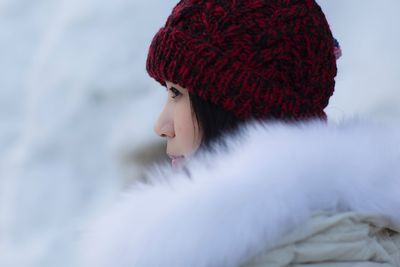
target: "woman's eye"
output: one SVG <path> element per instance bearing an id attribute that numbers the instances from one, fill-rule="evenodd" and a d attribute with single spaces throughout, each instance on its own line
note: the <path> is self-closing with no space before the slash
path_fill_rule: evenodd
<path id="1" fill-rule="evenodd" d="M 171 97 L 174 99 L 180 95 L 181 95 L 181 92 L 175 88 L 174 87 L 170 87 L 169 90 L 170 94 L 171 92 Z"/>

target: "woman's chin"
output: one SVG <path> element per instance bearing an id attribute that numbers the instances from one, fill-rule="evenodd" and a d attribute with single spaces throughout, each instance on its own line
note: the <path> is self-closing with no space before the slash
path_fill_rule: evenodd
<path id="1" fill-rule="evenodd" d="M 172 157 L 171 159 L 171 163 L 173 168 L 177 168 L 183 165 L 184 160 L 185 162 L 185 157 L 183 156 L 178 156 L 176 157 Z"/>

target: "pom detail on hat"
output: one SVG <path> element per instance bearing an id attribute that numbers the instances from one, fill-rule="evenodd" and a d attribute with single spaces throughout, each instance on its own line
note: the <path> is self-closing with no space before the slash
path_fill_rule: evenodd
<path id="1" fill-rule="evenodd" d="M 334 52 L 336 59 L 339 59 L 342 55 L 342 51 L 338 41 L 336 41 L 338 40 L 334 38 Z"/>

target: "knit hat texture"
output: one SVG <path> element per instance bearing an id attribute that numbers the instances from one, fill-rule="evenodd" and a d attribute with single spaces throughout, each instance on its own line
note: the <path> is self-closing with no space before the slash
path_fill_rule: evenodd
<path id="1" fill-rule="evenodd" d="M 194 94 L 233 113 L 239 118 L 276 119 L 303 119 L 317 117 L 327 119 L 324 111 L 334 90 L 334 78 L 337 72 L 333 37 L 326 19 L 319 5 L 313 0 L 182 0 L 173 9 L 165 24 L 154 36 L 149 49 L 146 65 L 147 73 L 165 87 L 166 80 L 188 89 L 190 94 Z"/>

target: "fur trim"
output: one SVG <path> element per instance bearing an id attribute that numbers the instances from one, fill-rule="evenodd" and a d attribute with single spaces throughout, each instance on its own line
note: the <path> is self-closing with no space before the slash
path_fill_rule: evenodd
<path id="1" fill-rule="evenodd" d="M 184 172 L 163 171 L 152 175 L 152 183 L 136 185 L 108 212 L 89 226 L 90 230 L 82 244 L 82 267 L 162 267 L 229 267 L 238 266 L 256 254 L 272 247 L 283 236 L 306 222 L 315 211 L 323 210 L 336 211 L 352 211 L 389 217 L 395 225 L 400 225 L 400 128 L 390 128 L 359 121 L 328 125 L 322 122 L 315 121 L 293 125 L 277 123 L 248 125 L 243 132 L 244 137 L 227 139 L 228 151 L 220 149 L 218 153 L 203 154 L 192 160 L 187 167 L 191 175 L 189 180 Z"/>

